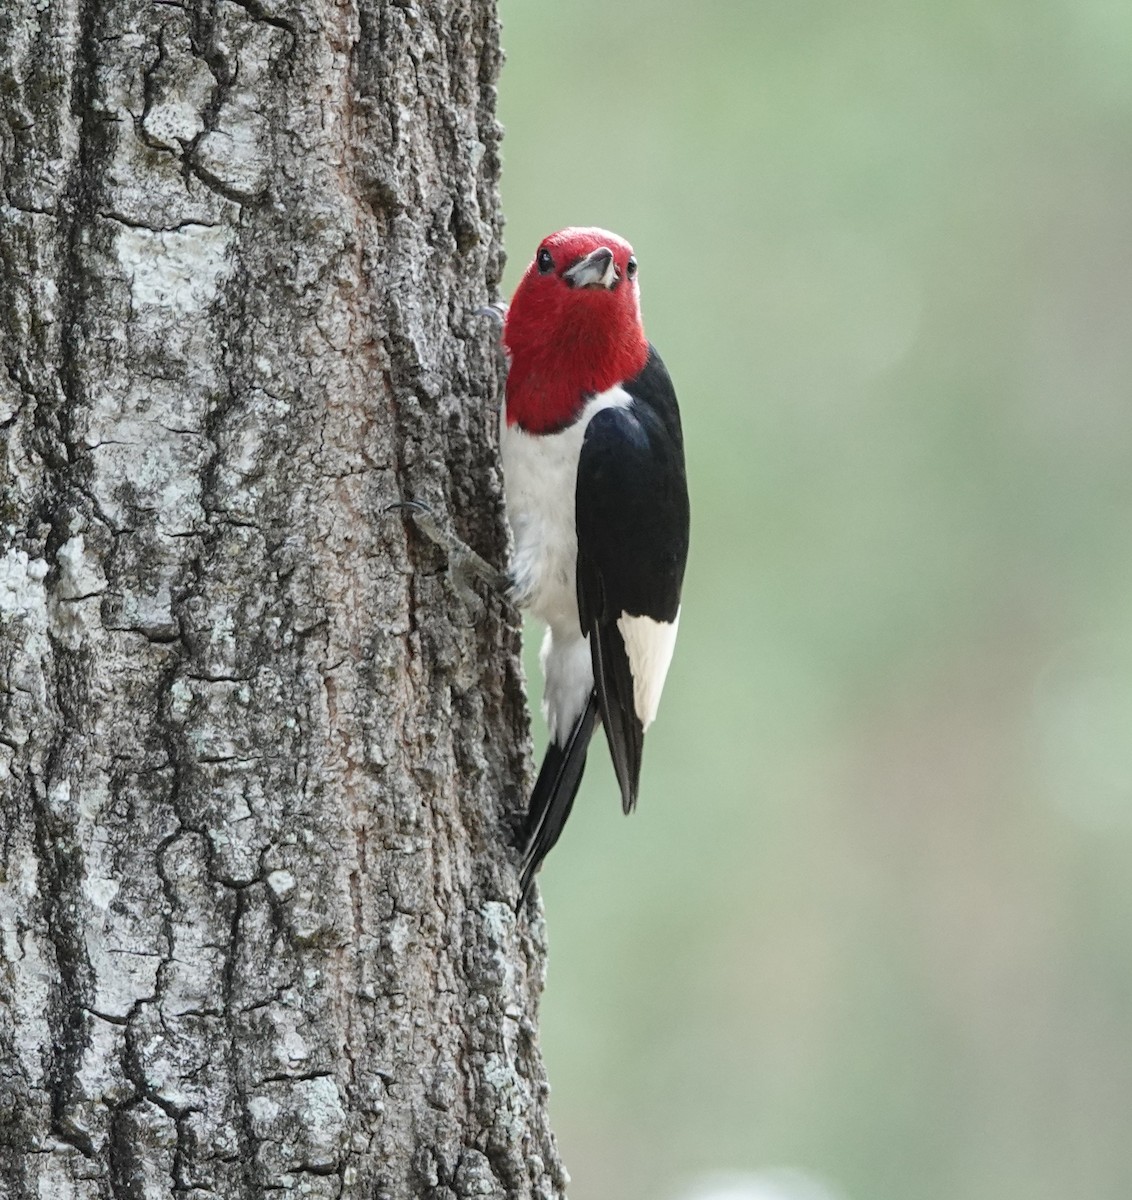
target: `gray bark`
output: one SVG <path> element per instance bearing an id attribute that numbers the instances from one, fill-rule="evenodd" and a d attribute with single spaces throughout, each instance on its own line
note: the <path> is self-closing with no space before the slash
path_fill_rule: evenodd
<path id="1" fill-rule="evenodd" d="M 406 495 L 428 501 L 491 560 L 504 560 L 504 537 L 493 431 L 500 373 L 494 332 L 474 310 L 495 296 L 501 269 L 494 86 L 500 62 L 495 6 L 486 0 L 158 0 L 29 0 L 0 10 L 0 430 L 0 1194 L 7 1198 L 346 1196 L 559 1196 L 565 1183 L 548 1127 L 534 1015 L 544 967 L 540 925 L 515 916 L 514 820 L 526 794 L 528 749 L 516 626 L 495 598 L 471 609 L 447 582 L 438 553 L 382 507 Z"/>

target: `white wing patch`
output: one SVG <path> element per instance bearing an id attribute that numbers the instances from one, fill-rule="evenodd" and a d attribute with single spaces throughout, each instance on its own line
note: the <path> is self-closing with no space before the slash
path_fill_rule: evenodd
<path id="1" fill-rule="evenodd" d="M 673 654 L 679 621 L 679 609 L 672 623 L 655 620 L 646 616 L 633 616 L 623 613 L 616 624 L 624 642 L 634 683 L 634 708 L 643 728 L 647 730 L 656 715 L 662 690 Z"/>

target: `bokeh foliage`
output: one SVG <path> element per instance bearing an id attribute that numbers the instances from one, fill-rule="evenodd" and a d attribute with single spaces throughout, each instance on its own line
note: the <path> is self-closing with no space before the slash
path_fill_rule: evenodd
<path id="1" fill-rule="evenodd" d="M 605 224 L 635 242 L 648 329 L 678 380 L 693 492 L 693 548 L 677 657 L 647 751 L 640 812 L 624 821 L 603 753 L 596 754 L 566 835 L 541 876 L 553 947 L 542 1033 L 554 1090 L 553 1113 L 578 1200 L 666 1200 L 697 1170 L 789 1164 L 819 1173 L 849 1200 L 1123 1200 L 1132 1195 L 1132 20 L 1132 5 L 1105 0 L 960 0 L 952 4 L 599 0 L 501 0 L 508 60 L 501 89 L 510 288 L 542 235 L 565 224 Z"/>

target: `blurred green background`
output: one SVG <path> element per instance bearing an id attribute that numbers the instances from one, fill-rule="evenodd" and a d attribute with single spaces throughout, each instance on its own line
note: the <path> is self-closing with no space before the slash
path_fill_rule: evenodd
<path id="1" fill-rule="evenodd" d="M 564 224 L 605 224 L 636 244 L 647 327 L 676 379 L 685 418 L 695 527 L 679 645 L 647 754 L 639 813 L 623 820 L 603 749 L 596 754 L 569 828 L 541 875 L 552 947 L 541 1034 L 553 1088 L 552 1111 L 577 1200 L 680 1200 L 699 1172 L 791 1166 L 825 1180 L 838 1200 L 1129 1200 L 1132 1184 L 1132 6 L 1125 0 L 959 0 L 953 4 L 600 0 L 501 0 L 508 60 L 502 80 L 509 292 L 542 236 Z"/>

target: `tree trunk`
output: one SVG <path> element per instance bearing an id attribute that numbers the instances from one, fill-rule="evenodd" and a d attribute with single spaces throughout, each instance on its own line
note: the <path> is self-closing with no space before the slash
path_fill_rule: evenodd
<path id="1" fill-rule="evenodd" d="M 470 608 L 448 582 L 440 555 L 383 507 L 406 495 L 426 500 L 493 561 L 505 557 L 494 433 L 499 367 L 495 331 L 474 310 L 495 296 L 501 269 L 494 86 L 500 62 L 495 6 L 485 0 L 54 0 L 0 11 L 0 327 L 2 331 L 0 508 L 0 1195 L 9 1198 L 345 1196 L 368 1197 L 558 1197 L 565 1183 L 549 1131 L 534 1019 L 543 968 L 542 928 L 515 916 L 514 817 L 525 801 L 528 749 L 516 624 L 495 598 Z"/>

